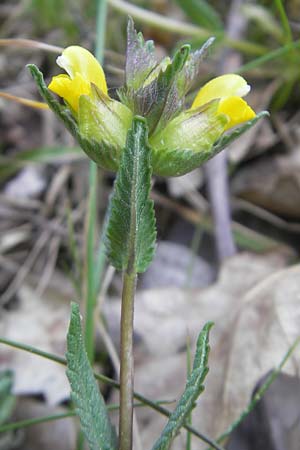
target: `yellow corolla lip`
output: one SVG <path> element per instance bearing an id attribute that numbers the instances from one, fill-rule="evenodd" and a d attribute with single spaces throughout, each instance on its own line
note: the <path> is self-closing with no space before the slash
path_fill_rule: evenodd
<path id="1" fill-rule="evenodd" d="M 236 96 L 233 96 L 221 99 L 218 106 L 218 113 L 222 113 L 228 116 L 229 120 L 225 128 L 228 129 L 247 121 L 250 120 L 256 116 L 255 112 L 252 109 L 247 103 L 247 102 L 240 97 Z"/>
<path id="2" fill-rule="evenodd" d="M 192 109 L 197 108 L 216 99 L 220 99 L 217 113 L 227 114 L 229 121 L 225 129 L 227 129 L 254 118 L 256 115 L 250 106 L 241 98 L 248 94 L 250 87 L 244 78 L 236 74 L 227 74 L 214 78 L 203 86 L 198 93 L 192 105 Z"/>
<path id="3" fill-rule="evenodd" d="M 91 91 L 91 84 L 78 73 L 76 73 L 73 79 L 67 75 L 63 74 L 53 77 L 51 82 L 48 87 L 51 90 L 64 99 L 71 107 L 74 111 L 78 112 L 79 103 L 79 99 L 81 95 L 90 95 Z"/>
<path id="4" fill-rule="evenodd" d="M 107 86 L 104 72 L 101 66 L 95 57 L 87 50 L 79 46 L 70 46 L 65 49 L 57 59 L 57 64 L 66 71 L 67 75 L 63 74 L 53 77 L 51 82 L 48 87 L 48 88 L 61 97 L 68 103 L 75 112 L 78 112 L 79 104 L 79 99 L 81 95 L 91 95 L 91 83 L 95 84 L 106 96 L 107 94 Z"/>

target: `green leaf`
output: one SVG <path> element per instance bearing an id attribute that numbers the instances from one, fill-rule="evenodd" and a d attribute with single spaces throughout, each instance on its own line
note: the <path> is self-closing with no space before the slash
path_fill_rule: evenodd
<path id="1" fill-rule="evenodd" d="M 207 365 L 210 347 L 209 346 L 209 332 L 214 323 L 208 322 L 204 327 L 199 336 L 197 341 L 197 345 L 192 372 L 188 378 L 186 385 L 185 390 L 161 435 L 152 448 L 152 450 L 168 450 L 172 442 L 185 422 L 189 414 L 196 405 L 196 401 L 199 396 L 204 390 L 204 381 L 209 369 Z"/>
<path id="2" fill-rule="evenodd" d="M 63 121 L 66 127 L 76 139 L 78 135 L 78 128 L 76 122 L 72 116 L 69 109 L 65 106 L 59 103 L 51 92 L 47 87 L 44 81 L 43 75 L 41 71 L 33 64 L 26 65 L 31 73 L 39 89 L 41 95 L 50 108 L 57 116 L 59 118 Z"/>
<path id="3" fill-rule="evenodd" d="M 14 395 L 12 394 L 13 378 L 13 373 L 9 369 L 4 371 L 0 372 L 0 425 L 6 422 L 10 417 L 14 409 L 16 400 Z"/>
<path id="4" fill-rule="evenodd" d="M 155 49 L 153 41 L 145 41 L 142 34 L 137 32 L 134 27 L 134 23 L 131 17 L 129 16 L 127 28 L 127 44 L 126 57 L 125 78 L 126 86 L 134 90 L 138 89 L 157 64 L 155 56 Z"/>
<path id="5" fill-rule="evenodd" d="M 79 307 L 76 303 L 72 303 L 71 318 L 67 338 L 67 352 L 66 356 L 67 362 L 67 375 L 70 383 L 72 399 L 75 405 L 76 411 L 80 419 L 82 430 L 89 444 L 90 450 L 112 450 L 116 449 L 116 438 L 114 430 L 110 422 L 104 400 L 99 390 L 90 365 L 84 345 L 81 326 Z"/>
<path id="6" fill-rule="evenodd" d="M 219 15 L 217 11 L 207 1 L 203 0 L 175 0 L 178 4 L 185 13 L 191 20 L 192 22 L 196 24 L 214 31 L 219 31 L 223 29 L 223 25 Z"/>
<path id="7" fill-rule="evenodd" d="M 147 126 L 144 118 L 134 117 L 132 127 L 128 132 L 126 146 L 122 154 L 119 170 L 115 183 L 113 195 L 110 204 L 110 213 L 106 241 L 106 246 L 109 260 L 116 269 L 121 270 L 132 268 L 137 272 L 144 272 L 152 260 L 154 254 L 156 234 L 153 201 L 149 199 L 151 178 L 150 153 L 147 137 Z"/>
<path id="8" fill-rule="evenodd" d="M 259 113 L 252 119 L 236 129 L 223 135 L 213 146 L 213 150 L 215 154 L 220 152 L 222 150 L 229 145 L 243 134 L 255 125 L 261 118 L 269 116 L 269 112 L 267 111 L 263 111 Z"/>
<path id="9" fill-rule="evenodd" d="M 209 150 L 196 152 L 188 149 L 184 150 L 176 149 L 166 149 L 164 151 L 152 149 L 152 163 L 154 174 L 165 177 L 174 177 L 185 175 L 198 167 L 217 154 L 213 150 L 213 146 Z"/>

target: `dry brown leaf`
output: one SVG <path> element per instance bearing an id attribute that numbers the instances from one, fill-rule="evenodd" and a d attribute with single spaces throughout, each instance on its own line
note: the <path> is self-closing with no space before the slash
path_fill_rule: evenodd
<path id="1" fill-rule="evenodd" d="M 222 269 L 218 282 L 208 289 L 186 291 L 175 289 L 153 290 L 140 293 L 136 302 L 135 329 L 143 344 L 137 347 L 136 358 L 137 367 L 135 381 L 136 389 L 152 399 L 177 399 L 184 388 L 186 372 L 185 344 L 188 332 L 193 343 L 205 322 L 212 320 L 216 323 L 211 334 L 211 352 L 209 362 L 210 371 L 207 378 L 205 391 L 202 395 L 193 414 L 193 426 L 215 439 L 240 413 L 247 405 L 257 381 L 271 369 L 278 364 L 300 330 L 300 266 L 281 270 L 285 263 L 279 255 L 260 256 L 241 254 L 229 260 Z M 142 431 L 143 444 L 146 449 L 151 446 L 165 424 L 166 419 L 145 408 L 138 412 L 141 422 L 147 424 Z M 299 352 L 285 368 L 290 373 L 296 373 L 300 365 Z M 182 450 L 185 433 L 181 434 L 172 448 Z M 194 449 L 202 448 L 199 441 L 195 440 L 193 444 Z M 113 315 L 111 310 L 108 316 L 111 322 Z"/>
<path id="2" fill-rule="evenodd" d="M 26 285 L 19 290 L 20 303 L 16 310 L 2 311 L 0 321 L 0 335 L 8 339 L 36 347 L 54 354 L 63 355 L 65 350 L 65 343 L 70 311 L 68 302 L 56 293 L 51 293 L 49 289 L 41 298 L 36 296 L 33 290 Z M 64 367 L 44 358 L 0 344 L 0 369 L 8 368 L 13 370 L 15 375 L 14 391 L 18 394 L 44 394 L 47 403 L 54 405 L 69 397 L 69 387 Z"/>
<path id="3" fill-rule="evenodd" d="M 275 273 L 246 293 L 242 300 L 241 306 L 234 323 L 234 330 L 228 354 L 227 365 L 225 375 L 222 400 L 219 405 L 227 412 L 220 427 L 225 427 L 232 421 L 248 402 L 256 382 L 266 373 L 277 366 L 288 349 L 300 334 L 300 264 Z M 300 349 L 297 349 L 284 368 L 285 373 L 299 376 L 300 370 Z M 220 346 L 220 351 L 225 352 L 224 340 Z"/>
<path id="4" fill-rule="evenodd" d="M 278 214 L 289 215 L 290 217 L 299 218 L 300 216 L 299 196 L 300 192 L 300 156 L 299 149 L 295 149 L 295 151 L 279 156 L 266 157 L 248 164 L 245 168 L 240 169 L 233 179 L 232 184 L 232 190 L 234 194 L 252 202 Z"/>

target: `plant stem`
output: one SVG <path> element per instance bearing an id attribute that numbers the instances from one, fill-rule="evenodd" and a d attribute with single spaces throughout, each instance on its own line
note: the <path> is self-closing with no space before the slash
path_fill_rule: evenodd
<path id="1" fill-rule="evenodd" d="M 103 61 L 103 60 L 105 45 L 106 22 L 107 16 L 107 0 L 98 0 L 97 3 L 97 8 L 96 31 L 96 36 L 95 55 L 98 60 L 102 65 Z"/>
<path id="2" fill-rule="evenodd" d="M 98 177 L 97 165 L 91 161 L 90 164 L 89 187 L 88 219 L 86 249 L 86 297 L 85 320 L 85 343 L 88 356 L 91 363 L 93 363 L 94 357 L 94 312 L 96 301 L 97 292 L 96 287 L 100 284 L 96 282 L 96 274 L 100 279 L 102 274 L 95 271 L 95 260 L 94 256 L 95 244 L 96 214 L 97 216 L 97 199 Z M 100 63 L 102 62 L 104 53 L 105 38 L 107 7 L 107 0 L 97 0 L 97 27 L 95 52 L 96 56 Z M 104 264 L 98 267 L 102 271 L 104 267 Z"/>
<path id="3" fill-rule="evenodd" d="M 24 428 L 37 425 L 42 423 L 54 421 L 68 418 L 72 417 L 76 417 L 76 413 L 73 411 L 69 411 L 71 412 L 57 414 L 22 420 L 16 422 L 10 423 L 5 424 L 0 426 L 0 433 L 4 433 L 5 432 L 22 428 Z"/>
<path id="4" fill-rule="evenodd" d="M 190 336 L 191 335 L 187 334 L 186 341 L 186 350 L 187 370 L 187 378 L 189 377 L 192 371 L 192 366 L 191 345 L 191 341 Z M 191 450 L 192 441 L 191 440 L 192 436 L 189 430 L 187 430 L 186 439 L 186 450 Z M 188 415 L 186 423 L 191 426 L 192 424 L 192 410 Z M 201 231 L 200 226 L 198 229 Z"/>
<path id="5" fill-rule="evenodd" d="M 96 221 L 97 199 L 97 190 L 98 180 L 97 167 L 94 162 L 90 162 L 89 185 L 89 195 L 87 217 L 86 252 L 85 271 L 86 289 L 85 296 L 86 300 L 85 313 L 85 341 L 86 349 L 90 362 L 93 363 L 94 357 L 94 311 L 96 299 L 94 269 L 94 253 L 95 235 Z"/>
<path id="6" fill-rule="evenodd" d="M 119 450 L 132 450 L 132 436 L 133 414 L 133 363 L 133 329 L 134 307 L 134 301 L 136 286 L 136 282 L 137 276 L 134 270 L 124 271 L 123 284 L 121 318 L 120 369 L 120 401 L 119 436 Z"/>
<path id="7" fill-rule="evenodd" d="M 8 431 L 16 430 L 22 428 L 22 429 L 44 423 L 61 420 L 62 419 L 73 418 L 77 417 L 76 411 L 69 411 L 71 412 L 61 413 L 51 415 L 22 420 L 16 422 L 6 423 L 0 426 L 0 434 Z M 119 404 L 110 404 L 106 406 L 108 411 L 112 411 L 119 410 Z M 143 403 L 137 402 L 133 404 L 135 408 L 141 408 L 147 406 Z M 158 401 L 157 404 L 164 404 L 171 403 L 170 401 Z"/>

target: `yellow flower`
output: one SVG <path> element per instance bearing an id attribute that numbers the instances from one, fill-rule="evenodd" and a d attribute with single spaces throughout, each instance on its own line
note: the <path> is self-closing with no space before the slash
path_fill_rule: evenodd
<path id="1" fill-rule="evenodd" d="M 248 105 L 246 101 L 241 98 L 245 96 L 250 91 L 250 87 L 247 83 L 241 76 L 234 74 L 227 74 L 214 78 L 203 86 L 198 93 L 192 105 L 192 109 L 195 109 L 204 105 L 215 99 L 220 99 L 218 105 L 217 114 L 224 114 L 229 118 L 225 130 L 244 122 L 253 119 L 256 115 L 252 108 Z"/>
<path id="2" fill-rule="evenodd" d="M 87 50 L 78 46 L 70 46 L 65 49 L 57 59 L 57 64 L 67 72 L 67 74 L 62 74 L 53 77 L 51 82 L 48 87 L 52 91 L 64 99 L 77 114 L 79 105 L 79 100 L 82 95 L 91 95 L 91 82 L 103 93 L 107 96 L 107 86 L 105 76 L 102 67 L 94 56 Z"/>

